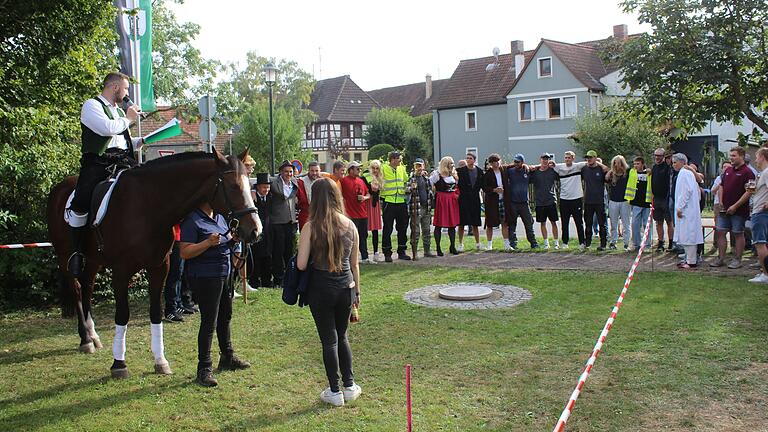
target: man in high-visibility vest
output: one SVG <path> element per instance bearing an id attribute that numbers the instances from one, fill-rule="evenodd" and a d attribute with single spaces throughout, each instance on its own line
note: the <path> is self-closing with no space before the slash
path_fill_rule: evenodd
<path id="1" fill-rule="evenodd" d="M 632 214 L 632 240 L 635 250 L 640 248 L 643 233 L 650 214 L 650 207 L 652 199 L 651 182 L 652 178 L 651 171 L 647 168 L 643 157 L 639 156 L 633 160 L 633 168 L 629 171 L 627 184 L 624 199 L 630 203 Z M 650 235 L 646 243 L 646 247 L 650 247 Z"/>
<path id="2" fill-rule="evenodd" d="M 399 260 L 412 260 L 406 253 L 407 247 L 407 228 L 409 220 L 406 199 L 406 188 L 408 177 L 405 167 L 401 165 L 401 156 L 399 152 L 393 151 L 388 154 L 388 164 L 382 164 L 382 175 L 385 182 L 379 196 L 382 201 L 383 220 L 382 247 L 386 262 L 392 262 L 392 252 L 391 237 L 394 223 L 396 223 L 398 241 L 397 250 Z"/>

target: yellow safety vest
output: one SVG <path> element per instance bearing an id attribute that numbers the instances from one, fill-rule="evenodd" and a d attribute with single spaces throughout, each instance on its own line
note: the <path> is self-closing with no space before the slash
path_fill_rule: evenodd
<path id="1" fill-rule="evenodd" d="M 633 167 L 629 172 L 627 184 L 624 199 L 627 201 L 631 201 L 636 197 L 638 178 L 638 173 Z M 651 172 L 647 176 L 646 195 L 645 199 L 649 204 L 652 200 L 651 185 Z"/>
<path id="2" fill-rule="evenodd" d="M 379 196 L 387 203 L 405 203 L 405 189 L 408 177 L 404 166 L 400 165 L 395 171 L 389 164 L 382 164 L 382 171 L 384 183 Z"/>

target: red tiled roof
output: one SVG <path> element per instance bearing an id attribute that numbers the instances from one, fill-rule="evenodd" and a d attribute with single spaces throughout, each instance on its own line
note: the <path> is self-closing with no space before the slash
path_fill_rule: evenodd
<path id="1" fill-rule="evenodd" d="M 381 106 L 346 75 L 318 81 L 311 96 L 311 101 L 308 107 L 318 116 L 316 122 L 364 122 L 368 114 L 375 108 L 381 108 Z"/>
<path id="2" fill-rule="evenodd" d="M 442 91 L 446 86 L 450 79 L 432 80 L 432 94 L 430 99 L 426 99 L 426 93 L 425 82 L 411 84 L 385 88 L 368 91 L 368 94 L 383 107 L 390 108 L 404 107 L 409 108 L 411 116 L 419 116 L 431 112 L 431 105 L 439 98 Z"/>
<path id="3" fill-rule="evenodd" d="M 570 44 L 546 39 L 542 39 L 542 43 L 548 46 L 552 51 L 565 65 L 574 76 L 588 88 L 591 90 L 601 91 L 605 89 L 604 85 L 598 80 L 609 73 L 607 71 L 599 55 L 599 51 L 595 48 L 580 44 Z"/>
<path id="4" fill-rule="evenodd" d="M 499 104 L 506 103 L 506 96 L 513 87 L 517 80 L 515 75 L 514 58 L 513 54 L 503 54 L 498 56 L 498 65 L 490 71 L 486 71 L 487 66 L 495 62 L 495 57 L 492 56 L 474 59 L 461 60 L 450 79 L 448 84 L 444 86 L 438 99 L 433 103 L 432 108 L 454 108 L 468 106 Z M 526 64 L 530 63 L 534 51 L 525 51 L 524 55 Z"/>

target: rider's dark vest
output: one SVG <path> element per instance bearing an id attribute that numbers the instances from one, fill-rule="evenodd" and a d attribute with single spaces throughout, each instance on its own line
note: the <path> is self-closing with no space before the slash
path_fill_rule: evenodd
<path id="1" fill-rule="evenodd" d="M 105 137 L 98 134 L 81 122 L 82 154 L 91 153 L 102 156 L 106 150 L 108 145 L 112 138 L 112 136 Z M 125 139 L 129 154 L 133 156 L 133 148 L 129 128 L 127 128 L 122 134 Z M 110 120 L 114 120 L 113 115 L 106 105 L 99 97 L 95 98 L 102 106 L 105 114 Z M 125 115 L 124 111 L 118 107 L 117 110 L 120 117 L 124 117 Z"/>

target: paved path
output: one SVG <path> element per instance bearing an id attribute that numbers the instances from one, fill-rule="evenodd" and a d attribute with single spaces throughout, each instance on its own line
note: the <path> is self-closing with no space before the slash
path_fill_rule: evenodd
<path id="1" fill-rule="evenodd" d="M 599 253 L 592 251 L 586 253 L 579 251 L 523 251 L 506 253 L 501 251 L 483 252 L 468 251 L 454 256 L 447 253 L 445 257 L 431 258 L 423 258 L 420 251 L 418 261 L 401 263 L 406 265 L 445 266 L 454 266 L 481 269 L 533 269 L 556 270 L 591 270 L 627 272 L 636 256 L 635 253 Z M 644 254 L 637 272 L 656 271 L 680 271 L 675 267 L 679 260 L 676 255 L 665 253 L 656 253 L 648 249 Z M 756 263 L 756 259 L 750 256 L 744 259 L 742 268 L 733 270 L 724 267 L 712 268 L 707 264 L 713 257 L 707 257 L 704 264 L 691 271 L 713 275 L 752 277 L 760 270 L 749 268 L 750 264 Z"/>

